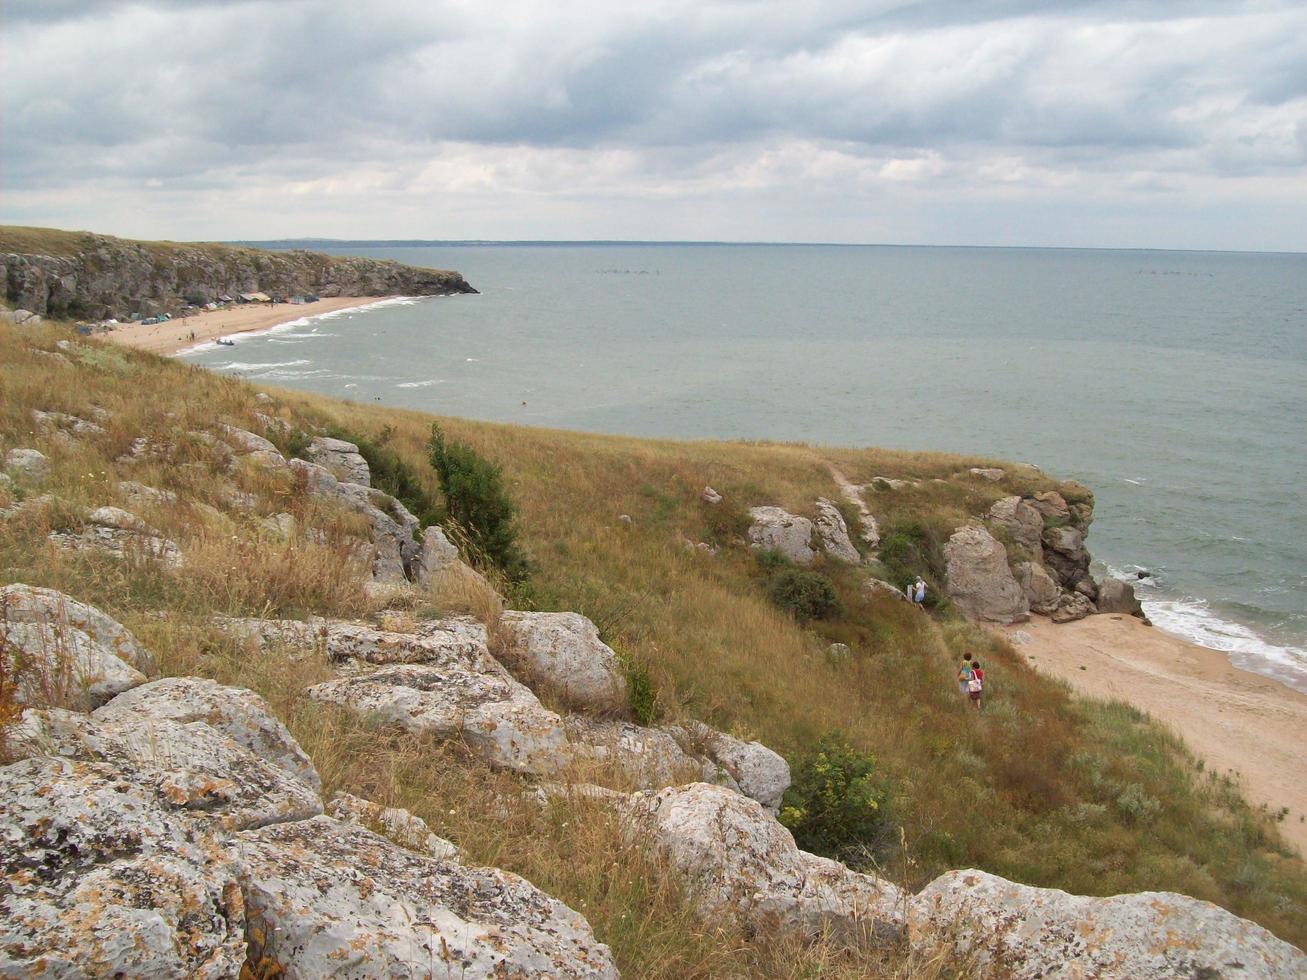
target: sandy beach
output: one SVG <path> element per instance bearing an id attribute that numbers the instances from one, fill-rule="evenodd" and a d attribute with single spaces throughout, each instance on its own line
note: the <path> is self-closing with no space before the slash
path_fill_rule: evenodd
<path id="1" fill-rule="evenodd" d="M 1268 678 L 1233 668 L 1222 653 L 1200 647 L 1123 615 L 1097 615 L 1059 626 L 1041 617 L 1007 629 L 1009 636 L 1022 631 L 1031 638 L 1015 647 L 1034 668 L 1067 681 L 1073 688 L 1093 696 L 1118 699 L 1138 707 L 1177 732 L 1210 769 L 1234 775 L 1251 803 L 1264 803 L 1274 812 L 1286 806 L 1290 813 L 1279 826 L 1285 838 L 1307 856 L 1307 696 Z"/>
<path id="2" fill-rule="evenodd" d="M 159 354 L 172 354 L 205 341 L 246 332 L 267 329 L 296 319 L 376 303 L 387 297 L 372 296 L 368 297 L 333 297 L 302 304 L 250 304 L 202 313 L 153 325 L 121 324 L 112 331 L 97 336 L 108 341 Z"/>

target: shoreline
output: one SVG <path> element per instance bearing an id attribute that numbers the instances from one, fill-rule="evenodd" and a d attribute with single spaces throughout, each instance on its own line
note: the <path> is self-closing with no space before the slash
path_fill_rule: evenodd
<path id="1" fill-rule="evenodd" d="M 121 324 L 111 331 L 96 335 L 99 339 L 161 355 L 174 355 L 219 338 L 267 330 L 296 320 L 363 307 L 398 297 L 390 296 L 342 296 L 321 299 L 311 303 L 295 304 L 247 304 L 232 308 L 204 312 L 154 325 Z"/>
<path id="2" fill-rule="evenodd" d="M 1285 841 L 1307 857 L 1307 757 L 1301 749 L 1307 742 L 1307 695 L 1279 681 L 1234 666 L 1223 652 L 1205 648 L 1123 614 L 1098 614 L 1072 623 L 1054 624 L 1041 616 L 1003 629 L 1003 634 L 1030 667 L 1066 682 L 1080 694 L 1126 702 L 1173 730 L 1209 770 L 1232 776 L 1251 804 L 1265 804 L 1272 815 L 1287 807 L 1288 815 L 1277 825 Z"/>

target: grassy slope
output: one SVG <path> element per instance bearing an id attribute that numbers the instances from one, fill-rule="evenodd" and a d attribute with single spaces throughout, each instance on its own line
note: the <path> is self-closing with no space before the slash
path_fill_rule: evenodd
<path id="1" fill-rule="evenodd" d="M 0 253 L 7 252 L 72 257 L 80 253 L 91 239 L 91 233 L 38 227 L 0 225 Z M 144 241 L 117 239 L 112 236 L 96 235 L 97 238 L 104 238 L 132 246 L 141 246 L 157 256 L 164 257 L 180 249 L 198 249 L 215 252 L 236 252 L 252 255 L 267 254 L 258 249 L 214 243 L 179 243 L 167 241 Z"/>
<path id="2" fill-rule="evenodd" d="M 1225 781 L 1201 772 L 1175 740 L 1127 706 L 1085 701 L 1024 668 L 1005 646 L 966 624 L 860 596 L 851 570 L 829 566 L 846 611 L 839 619 L 804 630 L 768 605 L 760 566 L 743 547 L 728 543 L 715 558 L 687 551 L 677 539 L 711 537 L 745 504 L 776 503 L 804 511 L 818 494 L 836 498 L 828 461 L 859 482 L 877 475 L 946 479 L 886 496 L 875 509 L 900 522 L 911 517 L 936 537 L 1003 491 L 953 474 L 983 460 L 798 446 L 656 442 L 444 420 L 446 431 L 503 464 L 536 567 L 528 599 L 541 608 L 574 608 L 595 619 L 609 640 L 651 670 L 666 715 L 691 714 L 794 755 L 831 730 L 874 753 L 891 786 L 908 850 L 880 854 L 888 872 L 914 886 L 948 867 L 977 866 L 1018 880 L 1092 894 L 1164 888 L 1206 898 L 1261 922 L 1289 941 L 1307 943 L 1307 873 L 1284 849 L 1270 820 L 1248 807 Z M 516 778 L 487 771 L 457 747 L 369 730 L 358 720 L 307 702 L 301 691 L 328 667 L 280 653 L 257 658 L 214 633 L 206 618 L 215 612 L 360 615 L 375 611 L 341 566 L 350 519 L 321 508 L 292 485 L 244 472 L 239 483 L 260 496 L 260 514 L 289 510 L 329 532 L 326 544 L 275 545 L 259 538 L 248 516 L 214 517 L 183 506 L 143 514 L 181 544 L 189 559 L 186 575 L 165 581 L 145 569 L 55 552 L 44 543 L 49 527 L 74 520 L 57 509 L 0 527 L 0 578 L 58 587 L 117 616 L 160 653 L 167 671 L 199 673 L 264 692 L 316 760 L 328 786 L 411 807 L 478 860 L 516 870 L 586 913 L 632 977 L 864 975 L 825 943 L 802 951 L 723 923 L 699 924 L 671 876 L 647 856 L 621 844 L 610 821 L 596 813 L 541 812 L 520 800 Z M 175 363 L 86 343 L 74 368 L 30 352 L 25 337 L 52 347 L 57 329 L 22 333 L 0 329 L 0 444 L 41 448 L 56 462 L 51 490 L 87 506 L 119 501 L 113 481 L 127 476 L 223 507 L 203 445 L 181 440 L 181 457 L 197 466 L 151 465 L 133 474 L 112 462 L 138 434 L 163 436 L 223 420 L 250 426 L 255 405 L 249 387 Z M 278 413 L 298 423 L 329 422 L 374 437 L 390 426 L 389 444 L 432 479 L 422 460 L 429 417 L 280 391 Z M 114 413 L 107 435 L 67 450 L 32 428 L 31 408 L 86 414 L 93 403 Z M 976 650 L 987 662 L 991 700 L 980 718 L 960 704 L 951 675 L 962 649 Z M 963 967 L 909 962 L 901 952 L 885 951 L 874 975 L 927 975 Z M 855 656 L 843 665 L 826 662 L 830 639 L 849 641 Z M 705 482 L 727 495 L 723 511 L 697 500 Z"/>

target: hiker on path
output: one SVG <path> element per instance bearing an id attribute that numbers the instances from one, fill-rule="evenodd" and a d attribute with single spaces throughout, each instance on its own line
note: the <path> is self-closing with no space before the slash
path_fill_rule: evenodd
<path id="1" fill-rule="evenodd" d="M 959 684 L 959 690 L 964 698 L 968 695 L 968 685 L 972 677 L 973 666 L 972 661 L 972 654 L 968 652 L 964 656 L 958 671 L 957 677 Z"/>
<path id="2" fill-rule="evenodd" d="M 968 696 L 979 712 L 981 708 L 981 700 L 983 691 L 984 673 L 978 660 L 973 660 L 971 677 L 967 686 Z"/>
<path id="3" fill-rule="evenodd" d="M 926 584 L 922 578 L 918 576 L 913 584 L 910 588 L 910 598 L 916 605 L 921 606 L 924 602 L 926 594 Z"/>

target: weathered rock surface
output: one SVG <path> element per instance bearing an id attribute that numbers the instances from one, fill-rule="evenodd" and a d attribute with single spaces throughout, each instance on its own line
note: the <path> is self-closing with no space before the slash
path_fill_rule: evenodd
<path id="1" fill-rule="evenodd" d="M 272 442 L 257 434 L 228 424 L 219 424 L 218 428 L 222 435 L 223 440 L 239 454 L 247 454 L 264 452 L 281 456 L 280 452 Z"/>
<path id="2" fill-rule="evenodd" d="M 143 683 L 154 668 L 153 658 L 127 630 L 96 608 L 74 600 L 57 591 L 13 583 L 0 589 L 0 629 L 8 645 L 23 656 L 25 668 L 18 676 L 16 696 L 20 703 L 40 706 L 52 703 L 88 708 L 98 706 L 115 695 Z M 12 661 L 5 666 L 14 677 Z"/>
<path id="3" fill-rule="evenodd" d="M 458 549 L 447 537 L 442 529 L 436 525 L 430 525 L 421 531 L 421 544 L 414 570 L 414 579 L 419 582 L 428 581 L 439 573 L 460 561 Z"/>
<path id="4" fill-rule="evenodd" d="M 93 717 L 98 721 L 121 725 L 148 719 L 159 719 L 183 724 L 201 721 L 266 762 L 280 768 L 315 794 L 322 792 L 320 778 L 312 762 L 262 697 L 246 689 L 221 685 L 211 680 L 194 677 L 176 677 L 156 680 L 119 695 L 95 712 Z"/>
<path id="5" fill-rule="evenodd" d="M 1001 482 L 1006 475 L 1003 469 L 994 467 L 986 468 L 973 467 L 968 470 L 969 474 L 973 477 L 991 482 Z"/>
<path id="6" fill-rule="evenodd" d="M 16 448 L 6 451 L 4 458 L 3 471 L 13 480 L 24 483 L 36 483 L 45 479 L 49 473 L 49 459 L 38 450 L 29 448 Z"/>
<path id="7" fill-rule="evenodd" d="M 1128 583 L 1112 577 L 1105 577 L 1098 585 L 1096 605 L 1098 613 L 1121 613 L 1142 618 L 1144 614 L 1142 606 L 1135 593 L 1133 586 Z"/>
<path id="8" fill-rule="evenodd" d="M 142 521 L 139 517 L 117 507 L 106 506 L 95 509 L 86 515 L 80 533 L 57 531 L 50 534 L 50 540 L 59 547 L 74 551 L 88 551 L 100 553 L 121 561 L 152 561 L 171 569 L 179 568 L 183 563 L 183 556 L 178 546 Z"/>
<path id="9" fill-rule="evenodd" d="M 1072 591 L 1062 593 L 1056 608 L 1050 615 L 1053 622 L 1060 623 L 1075 621 L 1084 618 L 1097 612 L 1095 605 L 1089 598 L 1078 592 Z"/>
<path id="10" fill-rule="evenodd" d="M 131 505 L 139 507 L 162 506 L 175 505 L 178 501 L 178 495 L 174 492 L 153 487 L 134 481 L 118 481 L 117 489 Z"/>
<path id="11" fill-rule="evenodd" d="M 64 412 L 49 412 L 33 409 L 32 417 L 37 426 L 62 437 L 66 443 L 70 445 L 77 439 L 105 434 L 105 429 L 98 424 Z"/>
<path id="12" fill-rule="evenodd" d="M 1031 612 L 1049 616 L 1057 609 L 1061 599 L 1061 590 L 1056 582 L 1048 574 L 1043 566 L 1030 561 L 1018 562 L 1013 569 L 1014 575 L 1024 594 Z"/>
<path id="13" fill-rule="evenodd" d="M 969 526 L 957 529 L 944 548 L 947 563 L 948 593 L 960 612 L 969 618 L 1005 624 L 1020 621 L 1027 617 L 1029 609 L 1025 596 L 1009 568 L 1004 548 L 984 527 Z"/>
<path id="14" fill-rule="evenodd" d="M 1002 499 L 994 503 L 988 513 L 989 520 L 1006 531 L 1011 541 L 1025 551 L 1028 559 L 1037 562 L 1042 562 L 1042 547 L 1043 519 L 1040 513 L 1028 502 L 1014 495 Z"/>
<path id="15" fill-rule="evenodd" d="M 198 832 L 147 779 L 138 779 L 130 767 L 45 757 L 0 767 L 0 878 L 0 975 L 11 977 L 194 977 L 209 980 L 236 977 L 245 959 L 245 914 L 235 865 L 210 836 Z"/>
<path id="16" fill-rule="evenodd" d="M 1130 980 L 1252 977 L 1278 980 L 1307 976 L 1307 955 L 1260 927 L 1207 902 L 1171 893 L 1149 892 L 1101 898 L 1075 896 L 1058 890 L 1023 886 L 977 870 L 952 871 L 938 878 L 911 900 L 910 918 L 913 941 L 922 945 L 943 944 L 974 958 L 976 969 L 1018 979 L 1056 976 Z"/>
<path id="17" fill-rule="evenodd" d="M 759 802 L 773 815 L 778 812 L 784 794 L 791 782 L 791 770 L 783 757 L 758 741 L 747 742 L 716 730 L 700 722 L 690 722 L 682 726 L 686 736 L 681 741 L 688 741 L 697 754 L 703 754 L 732 778 L 740 792 Z"/>
<path id="18" fill-rule="evenodd" d="M 572 759 L 586 761 L 606 771 L 620 773 L 639 786 L 653 788 L 672 785 L 691 780 L 716 781 L 717 767 L 713 763 L 690 754 L 678 738 L 681 733 L 658 728 L 649 728 L 622 721 L 600 721 L 580 716 L 568 716 L 563 720 L 567 735 L 572 744 L 569 753 Z M 730 782 L 729 776 L 722 772 L 723 780 Z"/>
<path id="19" fill-rule="evenodd" d="M 10 738 L 20 756 L 50 756 L 109 764 L 155 792 L 160 802 L 209 829 L 234 830 L 305 818 L 323 812 L 319 795 L 283 770 L 263 760 L 201 721 L 183 724 L 123 712 L 111 721 L 55 708 L 25 710 Z"/>
<path id="20" fill-rule="evenodd" d="M 868 487 L 841 482 L 840 489 L 842 494 L 858 511 L 860 528 L 859 535 L 867 547 L 874 552 L 879 546 L 880 542 L 879 525 L 877 520 L 868 508 L 863 497 Z"/>
<path id="21" fill-rule="evenodd" d="M 714 505 L 720 503 L 723 498 L 721 494 L 716 491 L 710 485 L 704 487 L 700 494 L 700 498 L 703 502 Z"/>
<path id="22" fill-rule="evenodd" d="M 753 522 L 747 534 L 750 546 L 756 549 L 773 549 L 797 564 L 808 564 L 816 558 L 816 552 L 812 546 L 814 527 L 812 520 L 791 514 L 780 507 L 770 506 L 750 507 Z"/>
<path id="23" fill-rule="evenodd" d="M 243 886 L 251 939 L 250 962 L 255 975 L 310 979 L 328 976 L 383 978 L 410 976 L 415 969 L 431 974 L 473 978 L 546 976 L 588 978 L 618 978 L 610 955 L 581 916 L 518 877 L 499 870 L 469 868 L 416 855 L 363 828 L 322 817 L 240 835 L 237 847 L 243 868 Z"/>
<path id="24" fill-rule="evenodd" d="M 312 617 L 308 620 L 221 619 L 217 623 L 226 631 L 260 645 L 279 644 L 309 651 L 320 650 L 333 663 L 347 665 L 352 661 L 370 665 L 421 664 L 450 667 L 508 678 L 508 674 L 488 653 L 485 625 L 467 617 L 453 617 L 436 621 L 414 621 L 409 632 L 391 631 L 360 623 Z"/>
<path id="25" fill-rule="evenodd" d="M 459 737 L 492 765 L 530 774 L 551 775 L 568 762 L 567 738 L 560 717 L 542 706 L 528 689 L 510 677 L 471 671 L 454 665 L 442 666 L 406 664 L 382 667 L 374 671 L 321 683 L 310 688 L 308 694 L 316 700 L 339 704 L 388 724 L 396 724 L 412 732 L 428 732 L 444 737 Z"/>
<path id="26" fill-rule="evenodd" d="M 273 252 L 234 246 L 140 243 L 102 235 L 49 231 L 45 234 L 58 237 L 59 255 L 8 252 L 0 255 L 0 299 L 37 314 L 98 319 L 180 311 L 188 300 L 210 302 L 223 295 L 262 291 L 274 296 L 302 295 L 339 296 L 439 295 L 475 292 L 458 273 L 407 266 L 392 262 L 355 257 L 333 257 L 305 251 Z"/>
<path id="27" fill-rule="evenodd" d="M 327 814 L 343 822 L 365 827 L 408 849 L 442 861 L 460 861 L 460 850 L 452 843 L 431 832 L 425 821 L 403 808 L 384 806 L 347 793 L 338 793 L 327 806 Z"/>
<path id="28" fill-rule="evenodd" d="M 845 519 L 833 502 L 825 498 L 818 498 L 815 504 L 817 515 L 814 524 L 819 539 L 824 550 L 831 556 L 853 564 L 861 562 L 861 557 L 851 541 Z"/>
<path id="29" fill-rule="evenodd" d="M 893 597 L 907 602 L 905 592 L 891 583 L 875 577 L 869 577 L 862 582 L 862 589 L 869 597 Z"/>
<path id="30" fill-rule="evenodd" d="M 1081 531 L 1069 525 L 1046 527 L 1042 534 L 1044 561 L 1050 572 L 1065 588 L 1076 589 L 1083 580 L 1092 583 L 1089 573 L 1091 557 L 1084 547 L 1084 537 Z"/>
<path id="31" fill-rule="evenodd" d="M 632 796 L 623 809 L 630 833 L 646 836 L 685 878 L 705 914 L 735 913 L 763 929 L 793 929 L 808 937 L 830 930 L 849 937 L 875 935 L 886 938 L 900 934 L 904 926 L 904 896 L 893 884 L 851 871 L 840 864 L 799 850 L 789 832 L 754 800 L 719 786 L 697 783 Z"/>
<path id="32" fill-rule="evenodd" d="M 519 663 L 530 677 L 541 679 L 575 709 L 600 713 L 620 710 L 627 705 L 627 684 L 616 654 L 599 637 L 598 630 L 590 620 L 576 613 L 566 612 L 553 613 L 506 611 L 499 622 L 511 645 L 511 662 Z"/>
<path id="33" fill-rule="evenodd" d="M 311 441 L 307 451 L 309 460 L 326 468 L 340 481 L 365 486 L 371 486 L 370 469 L 366 460 L 360 453 L 357 445 L 343 440 L 322 436 L 318 436 Z"/>
<path id="34" fill-rule="evenodd" d="M 1070 510 L 1063 496 L 1056 491 L 1042 491 L 1035 494 L 1028 503 L 1040 513 L 1042 518 L 1055 523 L 1064 522 L 1070 520 Z"/>

